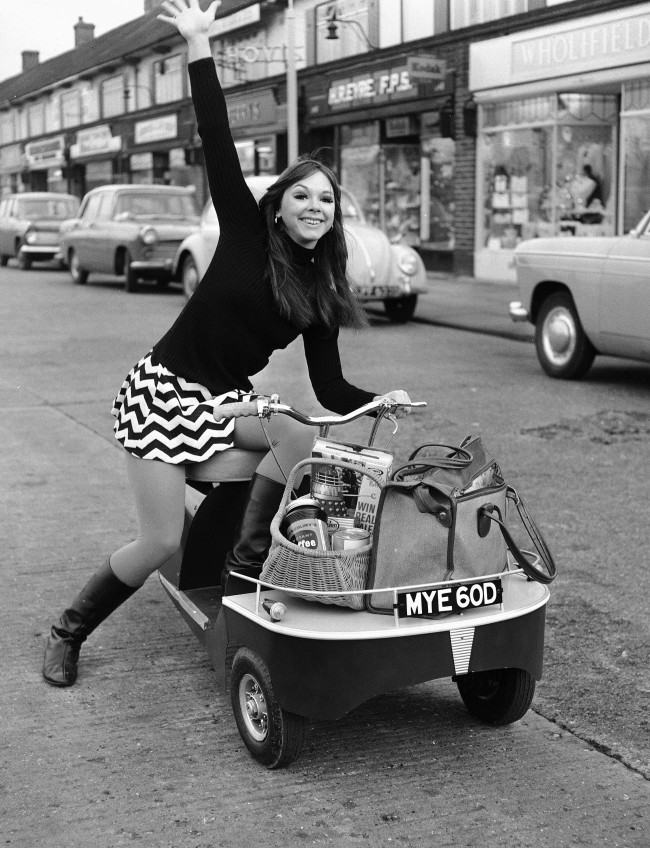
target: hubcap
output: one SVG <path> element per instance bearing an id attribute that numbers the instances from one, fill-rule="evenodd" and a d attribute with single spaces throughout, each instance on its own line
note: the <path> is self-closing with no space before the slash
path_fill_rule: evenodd
<path id="1" fill-rule="evenodd" d="M 268 733 L 268 725 L 269 721 L 267 705 L 264 694 L 257 680 L 251 674 L 245 674 L 242 678 L 239 685 L 239 703 L 248 731 L 253 738 L 259 742 L 264 741 Z"/>
<path id="2" fill-rule="evenodd" d="M 561 366 L 566 364 L 573 356 L 577 343 L 577 335 L 575 323 L 570 312 L 565 307 L 558 307 L 549 313 L 543 326 L 543 347 L 548 360 L 554 365 Z"/>
<path id="3" fill-rule="evenodd" d="M 191 295 L 195 290 L 198 284 L 198 273 L 193 261 L 187 261 L 184 266 L 183 271 L 183 283 L 186 294 Z"/>

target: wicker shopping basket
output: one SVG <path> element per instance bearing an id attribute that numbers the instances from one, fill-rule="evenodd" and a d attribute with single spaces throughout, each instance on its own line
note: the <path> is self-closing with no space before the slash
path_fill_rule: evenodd
<path id="1" fill-rule="evenodd" d="M 319 458 L 304 459 L 294 467 L 288 479 L 280 506 L 271 524 L 272 545 L 261 574 L 261 580 L 281 588 L 290 589 L 293 593 L 306 600 L 349 607 L 360 611 L 364 606 L 364 594 L 347 594 L 365 588 L 372 544 L 350 550 L 332 550 L 324 552 L 306 549 L 291 542 L 280 533 L 280 525 L 286 508 L 291 498 L 295 479 L 299 470 L 309 465 L 326 466 L 351 470 L 368 477 L 381 487 L 383 483 L 380 477 L 358 465 L 341 461 Z M 292 590 L 308 590 L 310 594 L 297 592 Z M 320 594 L 340 591 L 346 594 Z"/>

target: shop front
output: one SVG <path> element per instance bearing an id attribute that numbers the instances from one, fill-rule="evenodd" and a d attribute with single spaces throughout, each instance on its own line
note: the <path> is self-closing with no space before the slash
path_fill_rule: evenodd
<path id="1" fill-rule="evenodd" d="M 242 95 L 226 95 L 226 100 L 230 125 L 244 176 L 264 174 L 278 174 L 286 165 L 286 110 L 279 109 L 273 89 L 267 88 Z"/>
<path id="2" fill-rule="evenodd" d="M 21 173 L 23 166 L 23 152 L 22 145 L 18 144 L 12 144 L 0 148 L 0 198 L 6 195 L 17 192 L 21 184 Z"/>
<path id="3" fill-rule="evenodd" d="M 356 198 L 369 222 L 383 229 L 391 239 L 412 245 L 424 254 L 451 253 L 454 248 L 454 183 L 455 145 L 451 123 L 453 113 L 450 108 L 454 91 L 454 76 L 441 59 L 419 56 L 417 65 L 407 56 L 395 58 L 390 65 L 358 67 L 345 78 L 330 76 L 314 80 L 306 86 L 307 127 L 318 141 L 333 148 L 341 182 Z"/>
<path id="4" fill-rule="evenodd" d="M 550 236 L 576 237 L 627 233 L 650 206 L 650 3 L 645 3 L 470 45 L 470 88 L 478 105 L 479 133 L 477 153 L 475 276 L 490 280 L 514 279 L 511 255 L 521 240 Z"/>
<path id="5" fill-rule="evenodd" d="M 69 190 L 68 183 L 64 171 L 66 163 L 66 142 L 65 135 L 57 135 L 57 136 L 26 143 L 24 150 L 24 158 L 25 170 L 23 176 L 23 182 L 27 191 L 60 191 L 65 192 Z"/>
<path id="6" fill-rule="evenodd" d="M 81 197 L 88 191 L 99 186 L 124 181 L 120 171 L 120 155 L 122 148 L 122 136 L 113 134 L 110 125 L 98 125 L 91 128 L 80 130 L 76 133 L 76 142 L 71 145 L 69 153 L 70 185 L 73 192 Z"/>

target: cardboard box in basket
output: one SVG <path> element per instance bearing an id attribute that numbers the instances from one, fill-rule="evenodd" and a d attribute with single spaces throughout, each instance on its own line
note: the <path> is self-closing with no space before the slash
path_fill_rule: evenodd
<path id="1" fill-rule="evenodd" d="M 375 473 L 382 481 L 382 487 L 388 481 L 394 456 L 386 451 L 364 446 L 336 442 L 317 436 L 311 454 L 315 458 L 338 460 L 363 467 Z M 346 486 L 343 492 L 346 502 L 353 503 L 354 515 L 354 525 L 367 530 L 372 534 L 379 502 L 380 488 L 373 480 L 361 475 L 356 475 L 353 481 L 349 474 L 345 479 Z"/>

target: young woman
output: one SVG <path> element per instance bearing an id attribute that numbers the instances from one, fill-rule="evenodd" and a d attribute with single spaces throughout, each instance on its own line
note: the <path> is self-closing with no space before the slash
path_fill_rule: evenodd
<path id="1" fill-rule="evenodd" d="M 52 686 L 70 686 L 76 681 L 79 650 L 88 635 L 179 548 L 184 518 L 185 464 L 205 460 L 217 451 L 233 447 L 262 450 L 268 446 L 257 417 L 232 420 L 219 416 L 219 405 L 251 392 L 250 376 L 261 371 L 274 351 L 283 348 L 302 335 L 311 383 L 321 405 L 342 414 L 379 397 L 344 381 L 337 344 L 339 326 L 361 327 L 364 318 L 346 280 L 346 248 L 337 180 L 331 170 L 314 158 L 302 158 L 290 165 L 257 205 L 244 180 L 229 128 L 225 100 L 217 78 L 207 33 L 219 2 L 202 13 L 197 0 L 165 0 L 160 19 L 174 25 L 187 41 L 192 94 L 204 150 L 209 184 L 221 229 L 219 244 L 207 273 L 169 331 L 131 371 L 114 401 L 115 435 L 125 449 L 128 476 L 135 496 L 139 531 L 138 538 L 116 551 L 90 580 L 52 628 L 46 647 L 43 675 Z M 258 575 L 270 543 L 270 523 L 284 491 L 284 476 L 270 451 L 260 464 L 249 488 L 246 506 L 224 569 Z M 282 416 L 269 424 L 275 457 L 286 472 L 310 453 L 314 433 Z M 399 389 L 386 395 L 399 402 L 409 403 L 408 393 Z"/>

